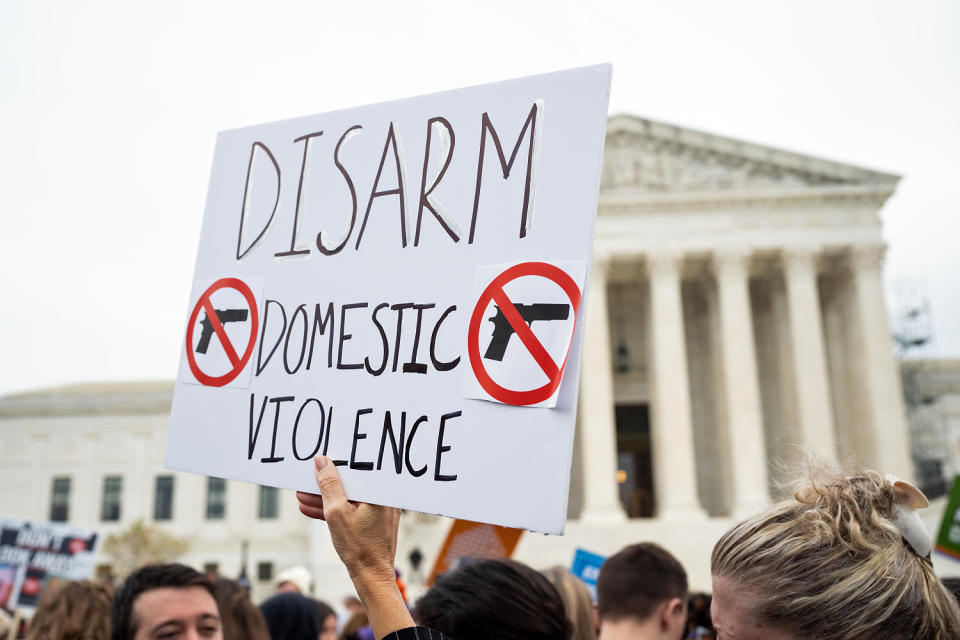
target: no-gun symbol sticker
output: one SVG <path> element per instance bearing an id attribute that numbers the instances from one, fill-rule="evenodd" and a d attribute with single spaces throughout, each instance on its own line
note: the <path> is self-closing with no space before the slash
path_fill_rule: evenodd
<path id="1" fill-rule="evenodd" d="M 493 400 L 512 405 L 534 405 L 550 399 L 559 387 L 571 343 L 582 290 L 570 274 L 556 265 L 542 262 L 526 262 L 510 267 L 495 277 L 480 295 L 470 320 L 467 335 L 467 346 L 472 370 L 480 386 Z M 540 379 L 546 376 L 547 383 L 531 389 L 517 379 L 521 377 L 529 382 L 531 374 L 520 376 L 516 373 L 531 356 L 538 369 L 532 374 Z M 553 339 L 545 341 L 534 332 L 533 324 L 550 325 L 549 335 Z M 505 287 L 523 278 L 522 286 L 514 286 L 512 290 L 523 293 L 508 294 Z M 482 353 L 480 347 L 481 335 L 490 339 Z M 501 382 L 493 380 L 498 371 L 503 374 Z M 522 348 L 507 348 L 512 344 L 519 344 Z"/>
<path id="2" fill-rule="evenodd" d="M 236 278 L 222 278 L 210 285 L 200 296 L 189 318 L 186 335 L 186 354 L 190 370 L 197 381 L 206 386 L 222 387 L 235 379 L 244 370 L 254 350 L 258 326 L 258 310 L 254 293 L 245 282 Z M 213 355 L 216 350 L 226 355 L 229 362 L 229 370 L 225 373 L 204 371 L 198 363 L 196 354 Z M 216 308 L 211 298 L 220 291 L 235 293 L 231 297 L 239 300 L 239 308 Z M 231 323 L 244 324 L 249 323 L 249 336 L 244 344 L 242 339 L 233 338 L 239 343 L 235 345 L 224 327 Z M 195 329 L 200 326 L 199 338 L 195 341 Z"/>

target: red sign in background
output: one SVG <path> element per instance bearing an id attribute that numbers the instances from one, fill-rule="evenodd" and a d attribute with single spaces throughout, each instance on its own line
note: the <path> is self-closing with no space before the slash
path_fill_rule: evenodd
<path id="1" fill-rule="evenodd" d="M 186 338 L 186 351 L 189 366 L 197 381 L 206 386 L 222 387 L 235 379 L 245 367 L 251 357 L 255 345 L 258 326 L 258 311 L 255 296 L 247 284 L 236 278 L 220 278 L 202 293 L 191 314 L 188 324 Z M 238 356 L 237 352 L 226 333 L 210 300 L 212 294 L 224 288 L 234 289 L 243 296 L 250 310 L 250 336 L 242 356 Z M 193 335 L 199 313 L 203 309 L 213 329 L 233 368 L 226 374 L 219 376 L 212 376 L 202 371 L 196 361 L 194 354 Z"/>
<path id="2" fill-rule="evenodd" d="M 517 405 L 531 405 L 549 399 L 559 387 L 573 335 L 573 330 L 560 366 L 556 363 L 524 320 L 504 291 L 504 286 L 517 278 L 528 276 L 537 276 L 545 278 L 559 286 L 568 296 L 574 312 L 574 327 L 581 296 L 581 292 L 577 284 L 565 271 L 549 263 L 537 262 L 527 262 L 510 267 L 494 279 L 481 294 L 470 320 L 467 337 L 468 351 L 472 368 L 481 387 L 493 398 L 506 404 Z M 492 300 L 502 312 L 519 338 L 549 379 L 548 383 L 535 389 L 520 391 L 505 388 L 494 381 L 484 367 L 479 348 L 479 332 L 486 308 Z"/>

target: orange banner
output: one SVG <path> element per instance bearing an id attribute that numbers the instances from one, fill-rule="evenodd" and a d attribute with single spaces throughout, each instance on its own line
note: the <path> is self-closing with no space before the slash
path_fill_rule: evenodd
<path id="1" fill-rule="evenodd" d="M 461 558 L 510 558 L 520 539 L 523 530 L 457 519 L 453 523 L 441 548 L 433 568 L 426 582 L 427 587 L 432 586 L 438 575 L 456 567 Z"/>

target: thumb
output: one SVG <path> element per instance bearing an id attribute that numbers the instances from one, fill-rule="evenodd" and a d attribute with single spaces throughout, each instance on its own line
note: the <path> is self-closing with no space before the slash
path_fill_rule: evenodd
<path id="1" fill-rule="evenodd" d="M 335 465 L 328 456 L 318 455 L 314 458 L 315 466 L 315 473 L 317 484 L 323 499 L 324 509 L 326 513 L 332 508 L 342 507 L 347 501 L 341 480 Z"/>

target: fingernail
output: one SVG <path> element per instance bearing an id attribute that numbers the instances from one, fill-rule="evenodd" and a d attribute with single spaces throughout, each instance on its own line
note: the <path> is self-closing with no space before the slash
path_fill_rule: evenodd
<path id="1" fill-rule="evenodd" d="M 316 469 L 319 471 L 323 470 L 327 464 L 325 456 L 321 455 L 318 455 L 314 457 Z"/>

